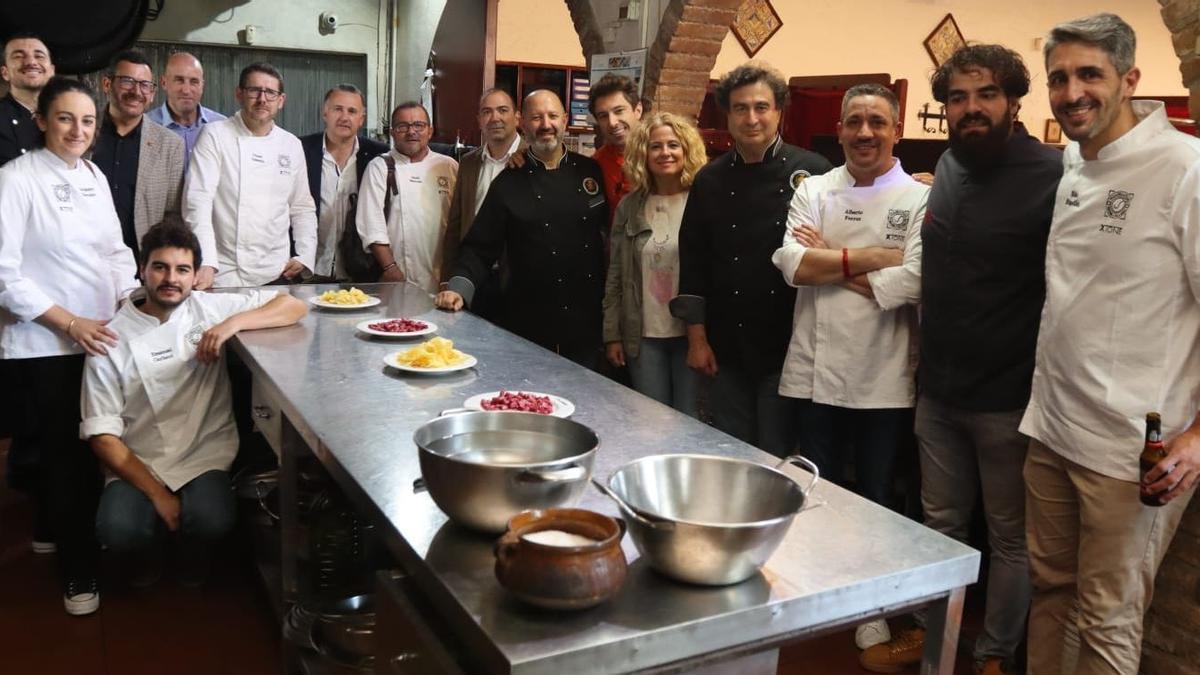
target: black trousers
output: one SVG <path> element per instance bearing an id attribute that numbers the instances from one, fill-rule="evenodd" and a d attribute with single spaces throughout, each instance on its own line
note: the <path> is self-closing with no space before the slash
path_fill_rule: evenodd
<path id="1" fill-rule="evenodd" d="M 60 571 L 64 578 L 95 576 L 98 570 L 99 550 L 95 535 L 95 518 L 102 480 L 96 457 L 79 437 L 81 384 L 85 357 L 81 355 L 59 356 L 10 360 L 9 371 L 14 380 L 15 391 L 31 402 L 38 412 L 36 423 L 31 430 L 31 439 L 39 450 L 36 497 L 38 507 L 47 509 L 55 535 Z"/>

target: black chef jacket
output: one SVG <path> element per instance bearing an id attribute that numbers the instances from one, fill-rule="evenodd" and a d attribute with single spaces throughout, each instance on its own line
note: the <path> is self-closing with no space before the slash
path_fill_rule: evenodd
<path id="1" fill-rule="evenodd" d="M 42 135 L 35 122 L 32 113 L 9 94 L 0 99 L 0 166 L 15 158 L 40 146 L 42 141 Z"/>
<path id="2" fill-rule="evenodd" d="M 134 220 L 134 202 L 140 153 L 141 132 L 145 116 L 129 134 L 120 137 L 109 115 L 105 115 L 96 142 L 92 160 L 108 180 L 115 208 L 121 225 L 124 241 L 133 253 L 136 259 L 140 259 L 139 248 Z"/>
<path id="3" fill-rule="evenodd" d="M 475 291 L 491 274 L 493 265 L 506 252 L 509 282 L 503 293 L 506 312 L 503 327 L 544 347 L 558 351 L 600 345 L 604 275 L 604 233 L 609 218 L 601 169 L 594 160 L 568 151 L 556 169 L 550 170 L 529 150 L 524 168 L 503 170 L 492 183 L 460 251 L 447 288 L 461 294 L 469 306 Z"/>
<path id="4" fill-rule="evenodd" d="M 1035 139 L 1019 124 L 1008 142 L 1002 164 L 987 173 L 969 173 L 950 149 L 940 156 L 922 230 L 922 316 L 918 385 L 922 394 L 962 409 L 985 412 L 1008 411 L 1025 407 L 1029 397 L 1040 317 L 1045 295 L 1044 255 L 1062 169 L 1062 152 Z"/>
<path id="5" fill-rule="evenodd" d="M 705 323 L 708 340 L 715 354 L 719 368 L 724 364 L 740 367 L 756 377 L 780 373 L 790 341 L 796 289 L 789 287 L 770 259 L 784 238 L 789 205 L 797 185 L 805 178 L 829 171 L 833 166 L 821 155 L 776 140 L 759 163 L 746 163 L 735 149 L 710 163 L 696 175 L 682 219 L 679 244 L 680 268 L 679 294 L 671 303 L 671 313 L 690 324 Z"/>

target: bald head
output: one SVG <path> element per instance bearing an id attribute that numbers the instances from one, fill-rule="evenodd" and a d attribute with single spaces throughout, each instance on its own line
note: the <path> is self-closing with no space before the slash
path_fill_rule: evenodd
<path id="1" fill-rule="evenodd" d="M 540 157 L 547 158 L 557 155 L 566 127 L 566 117 L 562 102 L 555 93 L 547 90 L 537 90 L 527 95 L 523 101 L 521 125 L 531 146 Z"/>
<path id="2" fill-rule="evenodd" d="M 201 64 L 197 57 L 187 52 L 176 52 L 168 58 L 160 84 L 166 95 L 168 108 L 173 119 L 177 122 L 188 125 L 195 124 L 204 87 L 203 71 Z"/>

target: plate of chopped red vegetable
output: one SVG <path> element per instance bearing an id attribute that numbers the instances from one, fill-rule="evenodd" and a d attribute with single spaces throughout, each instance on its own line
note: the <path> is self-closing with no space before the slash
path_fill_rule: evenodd
<path id="1" fill-rule="evenodd" d="M 401 317 L 397 318 L 390 318 L 366 320 L 359 322 L 356 326 L 357 330 L 368 335 L 389 338 L 411 338 L 431 334 L 437 330 L 437 325 L 432 322 L 421 320 Z"/>
<path id="2" fill-rule="evenodd" d="M 575 410 L 574 404 L 563 397 L 536 392 L 509 390 L 501 390 L 476 395 L 469 398 L 462 405 L 469 410 L 530 412 L 568 418 Z"/>

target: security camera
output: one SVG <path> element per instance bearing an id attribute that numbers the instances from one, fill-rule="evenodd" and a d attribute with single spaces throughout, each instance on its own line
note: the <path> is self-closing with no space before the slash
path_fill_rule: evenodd
<path id="1" fill-rule="evenodd" d="M 339 19 L 337 15 L 331 12 L 324 12 L 319 15 L 319 30 L 323 33 L 332 33 L 336 31 L 339 23 Z"/>

